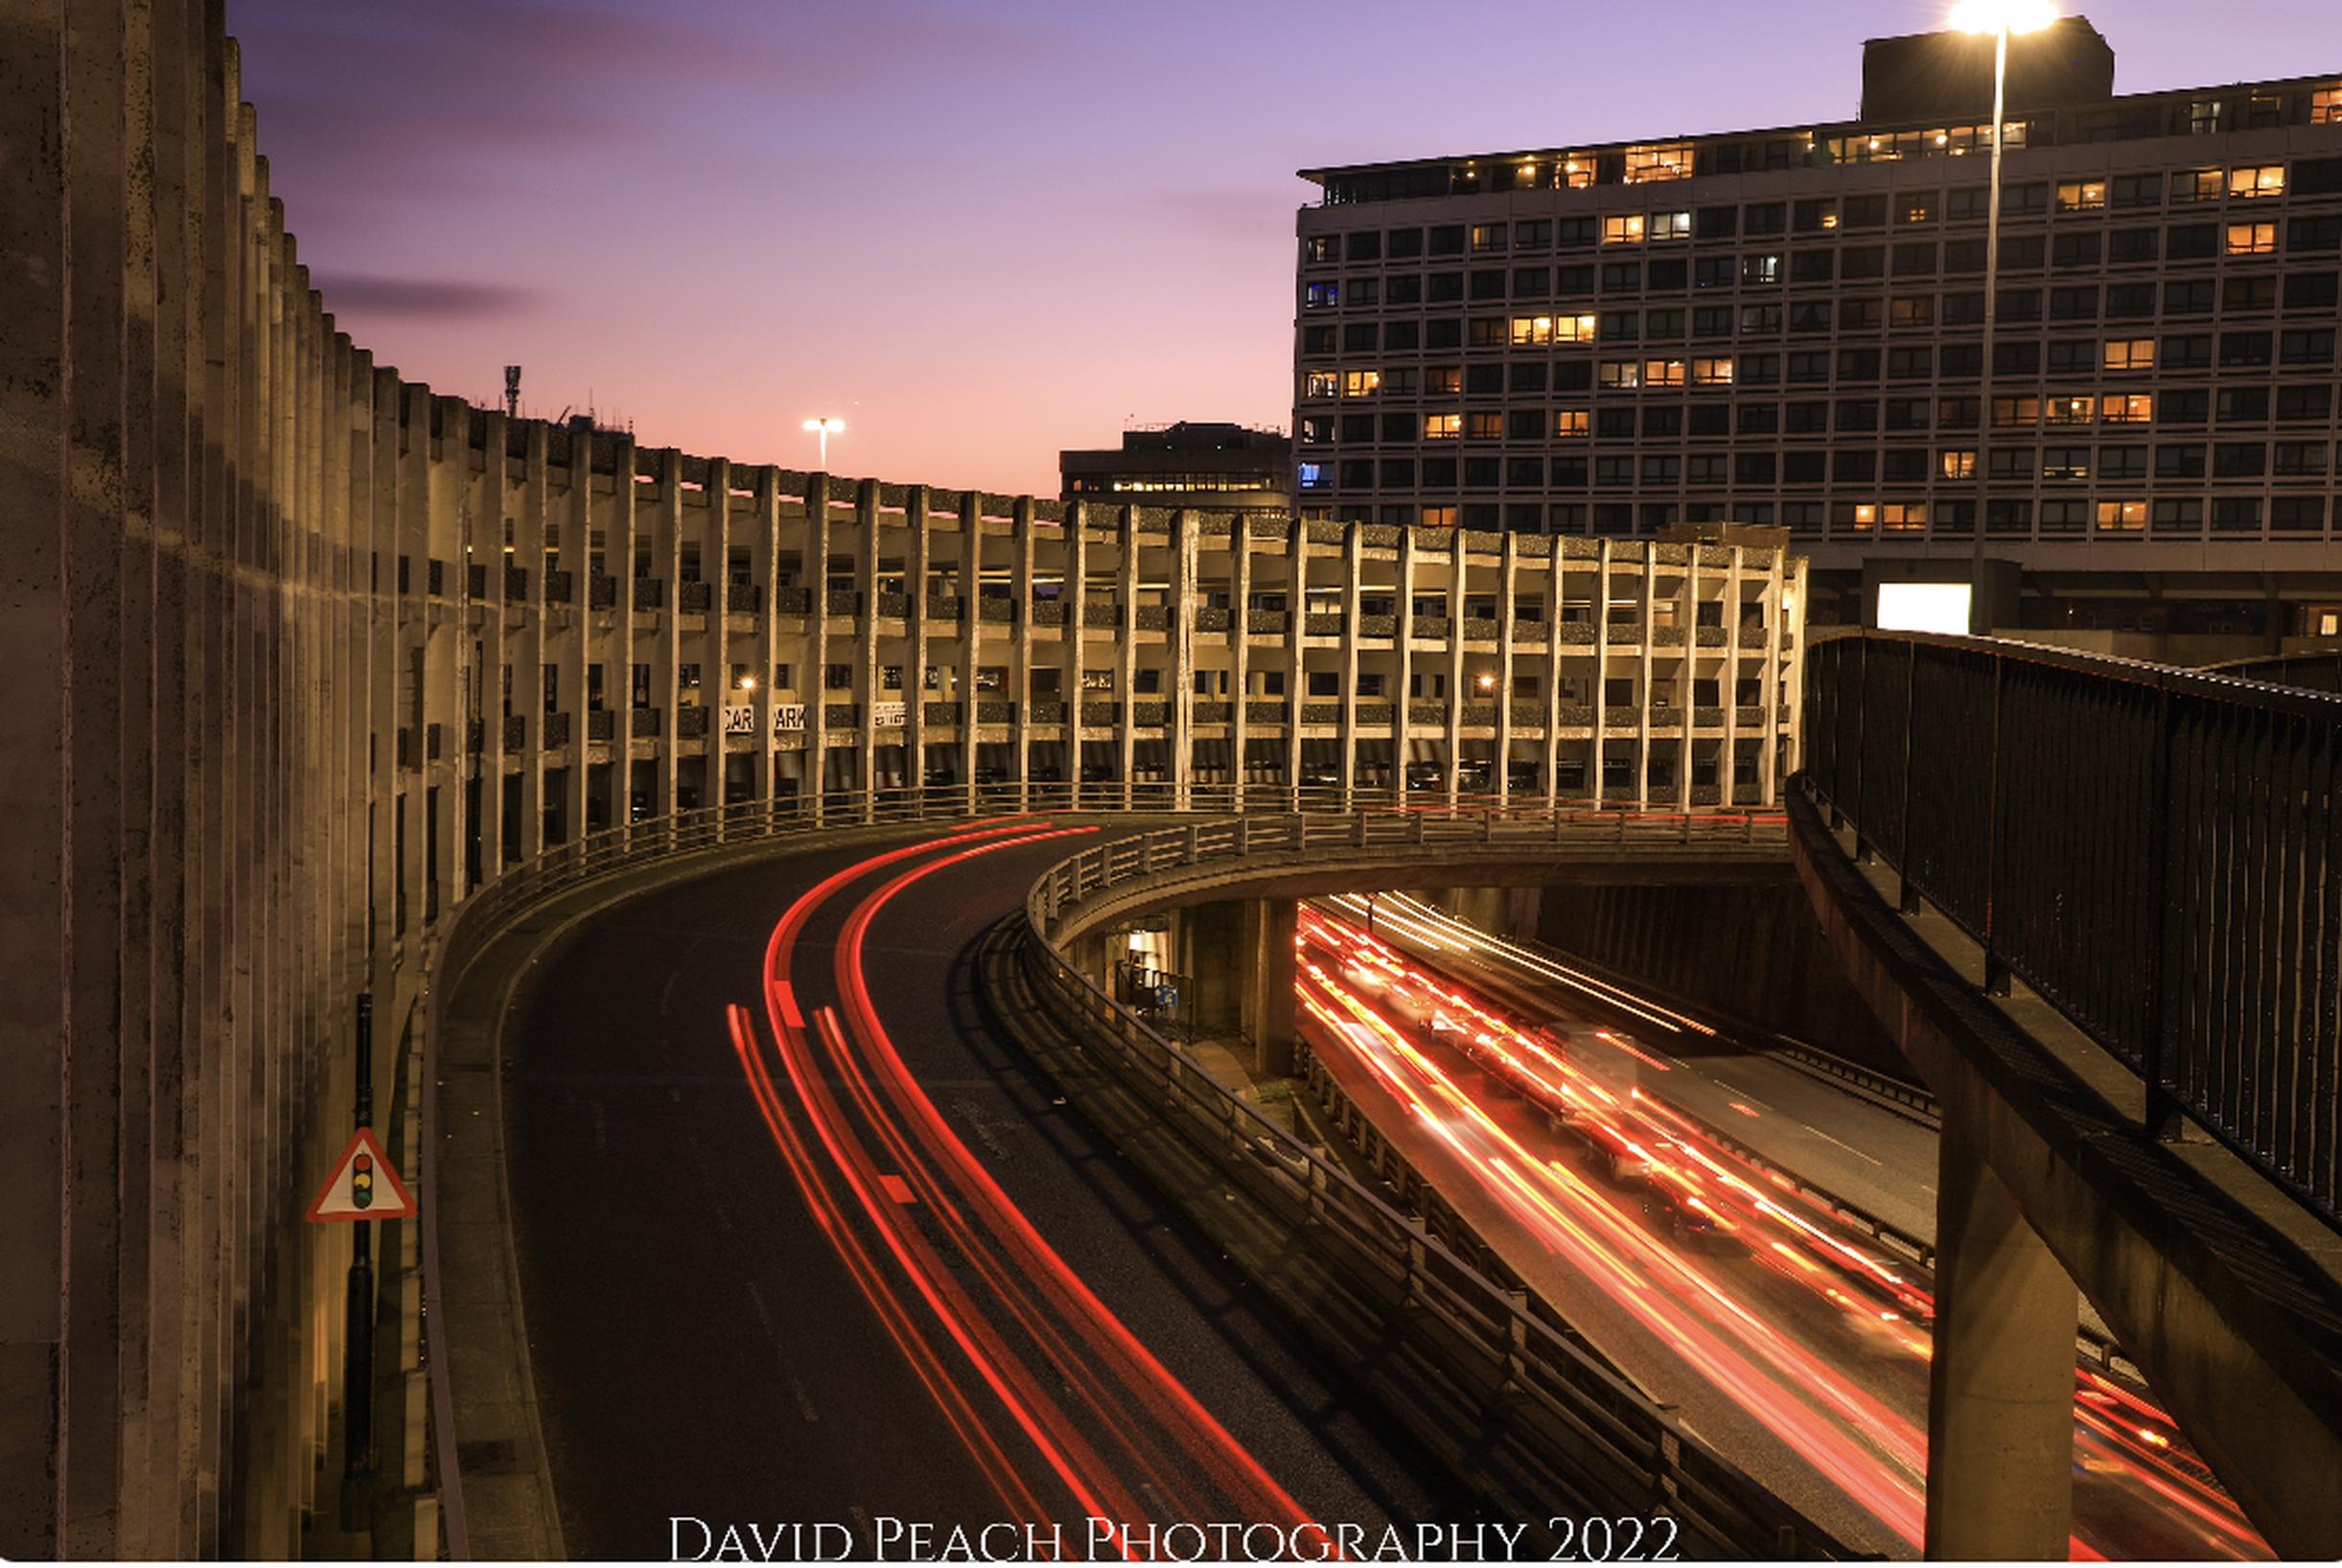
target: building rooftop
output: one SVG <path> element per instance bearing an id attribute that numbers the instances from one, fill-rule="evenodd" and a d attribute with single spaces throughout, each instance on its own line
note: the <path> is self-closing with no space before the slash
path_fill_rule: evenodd
<path id="1" fill-rule="evenodd" d="M 1865 44 L 1864 114 L 1856 119 L 1643 140 L 1592 143 L 1305 169 L 1298 175 L 1321 187 L 1326 205 L 1537 190 L 1556 190 L 1963 154 L 1989 148 L 1991 41 L 1960 34 L 1936 33 L 1869 40 Z M 2112 94 L 2113 52 L 2085 18 L 2075 16 L 2011 42 L 2007 142 L 2011 148 L 2135 140 L 2290 125 L 2342 124 L 2342 67 L 2330 73 L 2117 96 Z"/>

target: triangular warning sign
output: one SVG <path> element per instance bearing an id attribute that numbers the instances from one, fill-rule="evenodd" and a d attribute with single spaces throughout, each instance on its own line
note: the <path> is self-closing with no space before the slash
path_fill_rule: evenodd
<path id="1" fill-rule="evenodd" d="M 310 1222 L 326 1223 L 411 1217 L 416 1211 L 415 1202 L 382 1149 L 371 1128 L 359 1127 L 336 1162 L 332 1174 L 308 1209 L 306 1217 Z"/>

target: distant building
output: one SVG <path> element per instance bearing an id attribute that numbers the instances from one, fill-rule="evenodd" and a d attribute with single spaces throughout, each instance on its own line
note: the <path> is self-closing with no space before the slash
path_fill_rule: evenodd
<path id="1" fill-rule="evenodd" d="M 1297 501 L 1304 518 L 1648 540 L 1680 523 L 1781 526 L 1811 564 L 1816 621 L 1872 621 L 1879 593 L 1967 583 L 1981 503 L 1992 624 L 2036 635 L 2209 659 L 2331 634 L 2342 621 L 2342 519 L 2335 517 L 2342 173 L 2342 69 L 2313 76 L 2113 96 L 2113 50 L 2086 22 L 2075 16 L 2012 42 L 1993 365 L 1982 348 L 1993 40 L 1938 33 L 1866 44 L 1860 120 L 1308 170 L 1322 202 L 1300 210 L 1294 376 Z"/>
<path id="2" fill-rule="evenodd" d="M 1160 428 L 1126 430 L 1118 449 L 1060 451 L 1061 499 L 1125 501 L 1164 508 L 1197 507 L 1223 510 L 1287 512 L 1291 504 L 1291 443 L 1283 433 L 1249 428 L 1233 423 L 1182 421 Z"/>

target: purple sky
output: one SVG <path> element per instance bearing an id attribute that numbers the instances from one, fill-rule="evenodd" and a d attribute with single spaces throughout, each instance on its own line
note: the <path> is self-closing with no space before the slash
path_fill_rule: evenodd
<path id="1" fill-rule="evenodd" d="M 525 411 L 547 416 L 591 403 L 653 445 L 811 467 L 808 414 L 844 416 L 832 467 L 899 480 L 1055 495 L 1057 448 L 1112 444 L 1124 423 L 1222 418 L 1283 426 L 1288 420 L 1293 210 L 1312 194 L 1294 168 L 1849 117 L 1858 100 L 1860 39 L 1936 26 L 1949 2 L 1814 0 L 1767 9 L 1737 0 L 228 0 L 277 195 L 339 322 L 384 362 L 449 393 L 494 399 L 506 361 L 525 365 Z M 2333 0 L 2258 0 L 2209 10 L 2192 0 L 2101 0 L 2086 12 L 2118 51 L 2118 90 L 2130 92 L 2342 68 Z"/>

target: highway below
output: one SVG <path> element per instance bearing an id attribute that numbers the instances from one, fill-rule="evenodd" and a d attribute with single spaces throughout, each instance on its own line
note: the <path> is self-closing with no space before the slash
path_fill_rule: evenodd
<path id="1" fill-rule="evenodd" d="M 1933 1234 L 1934 1135 L 1925 1125 L 1784 1063 L 1743 1051 L 1706 1026 L 1531 949 L 1495 940 L 1415 901 L 1385 893 L 1375 900 L 1375 936 L 1366 934 L 1364 899 L 1331 900 L 1304 915 L 1300 975 L 1303 1036 L 1344 1090 L 1515 1270 L 1628 1373 L 1753 1474 L 1844 1538 L 1891 1556 L 1915 1556 L 1922 1535 L 1931 1298 L 1928 1272 L 1778 1175 L 1790 1170 L 1923 1237 Z M 2267 1556 L 2267 1550 L 2144 1389 L 2077 1364 L 2075 1556 L 2155 1559 Z"/>
<path id="2" fill-rule="evenodd" d="M 546 1450 L 569 1556 L 657 1558 L 721 1547 L 727 1527 L 797 1556 L 819 1543 L 783 1526 L 843 1526 L 858 1556 L 909 1553 L 915 1537 L 885 1537 L 889 1518 L 931 1526 L 930 1551 L 989 1525 L 992 1551 L 1112 1555 L 1148 1541 L 1084 1538 L 1085 1522 L 1260 1521 L 1279 1529 L 1463 1520 L 1471 1506 L 1335 1369 L 1310 1358 L 1185 1219 L 1133 1180 L 1117 1154 L 1000 1039 L 971 973 L 978 940 L 1051 863 L 1097 839 L 1095 825 L 1027 819 L 862 840 L 713 874 L 638 898 L 591 920 L 531 972 L 518 995 L 505 1046 L 504 1122 L 518 1267 Z"/>

